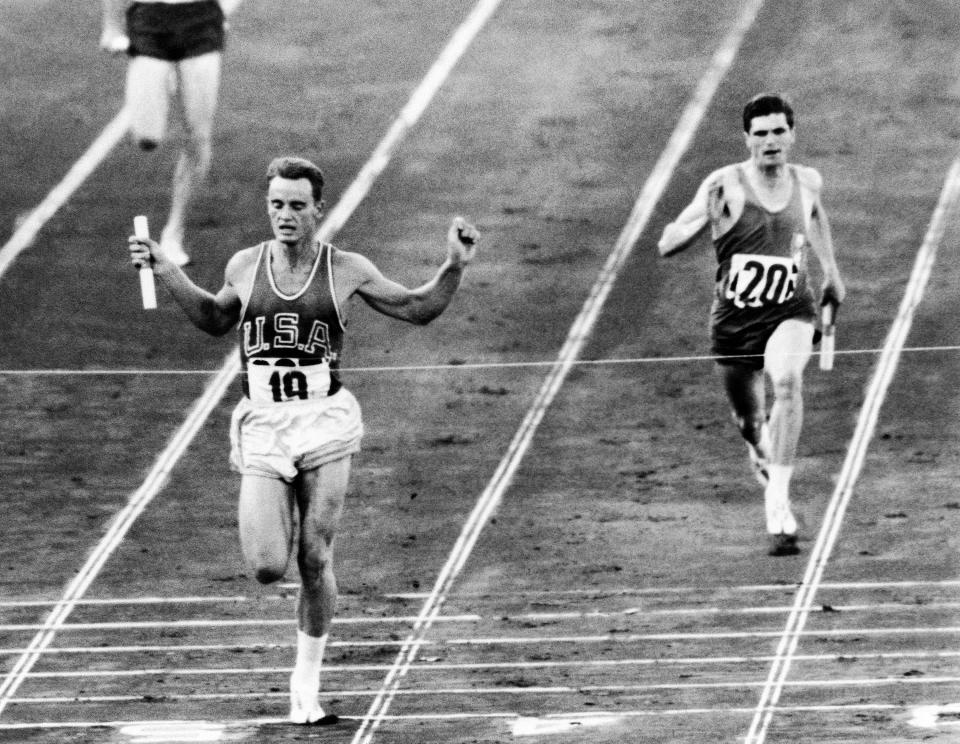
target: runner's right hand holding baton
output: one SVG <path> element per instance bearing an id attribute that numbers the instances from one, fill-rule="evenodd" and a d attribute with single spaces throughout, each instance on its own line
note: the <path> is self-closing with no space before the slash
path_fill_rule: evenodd
<path id="1" fill-rule="evenodd" d="M 825 371 L 833 370 L 836 334 L 835 319 L 837 304 L 832 298 L 826 300 L 821 307 L 821 314 L 822 334 L 820 346 L 819 368 Z"/>
<path id="2" fill-rule="evenodd" d="M 141 289 L 143 309 L 157 309 L 157 304 L 153 271 L 149 263 L 139 268 L 139 276 Z M 149 233 L 148 224 L 146 216 L 140 215 L 134 217 L 134 232 L 136 237 L 144 240 L 149 239 Z"/>

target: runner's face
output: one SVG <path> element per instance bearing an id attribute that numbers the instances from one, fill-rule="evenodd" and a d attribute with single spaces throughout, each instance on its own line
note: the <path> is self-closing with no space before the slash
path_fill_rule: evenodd
<path id="1" fill-rule="evenodd" d="M 303 241 L 311 240 L 317 228 L 323 207 L 314 201 L 310 182 L 307 178 L 291 179 L 276 176 L 269 182 L 267 195 L 268 213 L 276 240 L 287 245 L 295 245 Z"/>
<path id="2" fill-rule="evenodd" d="M 773 168 L 785 165 L 795 139 L 793 129 L 788 125 L 786 115 L 782 113 L 775 113 L 753 118 L 750 123 L 750 131 L 745 134 L 746 143 L 753 161 L 758 168 L 763 169 Z"/>

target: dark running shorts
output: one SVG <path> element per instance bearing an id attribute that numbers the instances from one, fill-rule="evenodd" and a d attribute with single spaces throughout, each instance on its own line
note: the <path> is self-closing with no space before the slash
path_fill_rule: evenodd
<path id="1" fill-rule="evenodd" d="M 802 300 L 770 309 L 733 309 L 728 305 L 714 304 L 711 315 L 712 354 L 719 356 L 718 364 L 741 364 L 759 371 L 764 367 L 764 354 L 767 342 L 780 323 L 792 319 L 814 323 L 816 319 L 816 312 L 811 300 Z M 819 332 L 816 332 L 814 342 L 818 341 Z"/>
<path id="2" fill-rule="evenodd" d="M 199 0 L 194 2 L 172 4 L 159 2 L 135 2 L 127 10 L 127 31 L 130 42 L 128 54 L 132 56 L 147 56 L 176 63 L 187 58 L 222 50 L 225 42 L 224 17 L 221 7 L 216 0 Z"/>

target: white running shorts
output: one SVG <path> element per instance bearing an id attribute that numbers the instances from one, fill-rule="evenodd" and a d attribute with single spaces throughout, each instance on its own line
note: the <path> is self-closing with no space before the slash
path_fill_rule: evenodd
<path id="1" fill-rule="evenodd" d="M 232 469 L 242 474 L 266 476 L 292 482 L 300 471 L 311 469 L 359 452 L 363 429 L 360 407 L 353 394 L 344 387 L 329 397 L 276 404 L 256 405 L 244 396 L 233 411 L 230 430 L 231 451 L 230 462 Z"/>

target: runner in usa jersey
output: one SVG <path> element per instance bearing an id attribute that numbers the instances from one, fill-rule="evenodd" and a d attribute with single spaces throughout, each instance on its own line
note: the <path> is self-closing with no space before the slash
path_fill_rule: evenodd
<path id="1" fill-rule="evenodd" d="M 385 277 L 369 258 L 321 243 L 318 235 L 323 214 L 323 174 L 315 164 L 300 157 L 281 157 L 267 167 L 267 211 L 274 237 L 270 241 L 236 252 L 228 262 L 222 287 L 215 295 L 194 284 L 160 242 L 135 236 L 129 238 L 131 262 L 138 269 L 148 264 L 192 322 L 202 331 L 218 336 L 238 329 L 244 393 L 232 413 L 230 432 L 230 463 L 240 475 L 239 512 L 240 545 L 251 571 L 262 584 L 279 581 L 295 555 L 302 585 L 298 594 L 296 653 L 290 680 L 289 717 L 293 723 L 312 724 L 326 717 L 319 700 L 321 662 L 337 604 L 337 587 L 333 564 L 334 545 L 347 493 L 352 455 L 359 451 L 363 430 L 359 404 L 340 379 L 339 368 L 344 339 L 346 302 L 356 296 L 378 313 L 419 326 L 440 316 L 452 300 L 479 241 L 479 231 L 460 217 L 453 218 L 446 234 L 446 258 L 429 281 L 412 289 Z"/>
<path id="2" fill-rule="evenodd" d="M 797 522 L 790 505 L 789 490 L 803 417 L 802 376 L 812 352 L 817 312 L 814 294 L 808 283 L 807 257 L 810 250 L 818 257 L 823 275 L 820 302 L 834 309 L 844 300 L 845 290 L 836 263 L 829 223 L 820 198 L 822 179 L 816 170 L 786 162 L 795 140 L 793 109 L 781 96 L 762 94 L 749 101 L 743 111 L 744 138 L 750 157 L 746 162 L 726 166 L 710 174 L 701 184 L 691 203 L 665 229 L 657 247 L 664 257 L 688 248 L 709 226 L 718 264 L 710 324 L 713 349 L 735 422 L 747 445 L 752 468 L 764 489 L 766 527 L 771 539 L 771 555 L 784 555 L 797 553 Z M 774 401 L 767 418 L 765 377 L 770 379 Z"/>
<path id="3" fill-rule="evenodd" d="M 243 392 L 254 403 L 280 403 L 326 397 L 335 394 L 341 387 L 338 371 L 345 330 L 335 296 L 332 271 L 332 245 L 321 244 L 312 268 L 302 288 L 291 294 L 285 294 L 277 286 L 273 274 L 268 242 L 260 246 L 249 296 L 244 304 L 239 325 L 241 363 L 243 370 Z"/>

